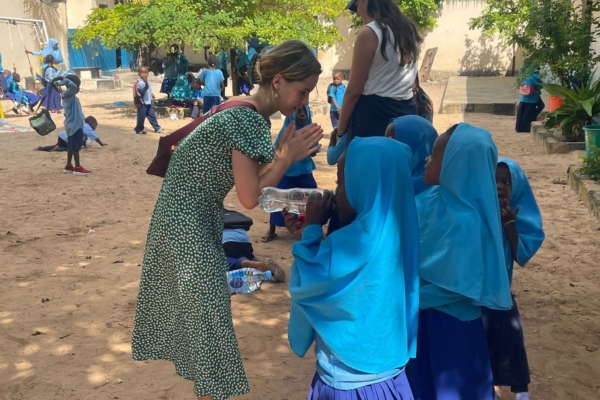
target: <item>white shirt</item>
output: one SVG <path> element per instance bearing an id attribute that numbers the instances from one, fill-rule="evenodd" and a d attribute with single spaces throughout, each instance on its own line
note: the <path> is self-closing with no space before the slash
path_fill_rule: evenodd
<path id="1" fill-rule="evenodd" d="M 412 90 L 417 73 L 417 62 L 413 62 L 400 67 L 401 56 L 396 51 L 393 44 L 393 35 L 390 28 L 388 28 L 390 40 L 386 43 L 385 53 L 388 59 L 387 62 L 381 54 L 382 31 L 377 25 L 375 20 L 366 25 L 374 31 L 378 38 L 378 44 L 362 94 L 367 95 L 376 95 L 397 100 L 410 100 L 413 96 Z"/>

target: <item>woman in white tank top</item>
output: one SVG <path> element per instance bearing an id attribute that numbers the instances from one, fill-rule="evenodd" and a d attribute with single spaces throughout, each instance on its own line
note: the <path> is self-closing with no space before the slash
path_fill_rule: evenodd
<path id="1" fill-rule="evenodd" d="M 417 114 L 416 102 L 413 98 L 412 90 L 416 76 L 420 45 L 423 41 L 414 23 L 401 13 L 395 0 L 351 0 L 346 8 L 358 14 L 364 24 L 357 36 L 354 48 L 350 77 L 340 114 L 337 133 L 340 137 L 348 131 L 351 137 L 383 136 L 391 119 L 406 115 Z"/>

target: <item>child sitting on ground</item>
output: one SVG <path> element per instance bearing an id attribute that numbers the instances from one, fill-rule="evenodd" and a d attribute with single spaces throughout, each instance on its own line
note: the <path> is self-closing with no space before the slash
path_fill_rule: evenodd
<path id="1" fill-rule="evenodd" d="M 542 223 L 542 217 L 530 185 L 524 172 L 516 162 L 507 158 L 499 158 L 496 172 L 496 183 L 500 208 L 501 220 L 503 227 L 504 257 L 510 282 L 512 279 L 514 262 L 524 267 L 540 248 L 545 238 Z M 530 382 L 530 376 L 522 326 L 516 302 L 513 295 L 511 309 L 502 311 L 483 308 L 482 311 L 495 386 L 510 386 L 516 400 L 528 400 L 528 386 Z"/>
<path id="2" fill-rule="evenodd" d="M 82 146 L 87 148 L 86 143 L 88 139 L 93 142 L 94 141 L 102 146 L 106 146 L 108 144 L 101 141 L 99 137 L 95 131 L 98 125 L 97 120 L 93 116 L 89 116 L 83 121 L 85 121 L 83 129 L 84 136 Z M 41 146 L 36 149 L 38 151 L 44 151 L 48 152 L 59 151 L 68 151 L 68 136 L 65 130 L 58 134 L 58 141 L 55 145 L 45 146 Z"/>
<path id="3" fill-rule="evenodd" d="M 80 150 L 83 144 L 84 136 L 83 130 L 85 118 L 79 101 L 76 95 L 80 89 L 80 79 L 75 75 L 61 76 L 54 77 L 52 84 L 63 86 L 67 87 L 61 94 L 63 102 L 65 119 L 64 124 L 65 131 L 67 135 L 67 163 L 62 172 L 69 173 L 78 176 L 86 176 L 92 173 L 80 165 Z M 74 159 L 75 166 L 71 163 Z"/>
<path id="4" fill-rule="evenodd" d="M 191 118 L 196 119 L 202 115 L 201 111 L 203 106 L 204 92 L 202 87 L 202 83 L 200 79 L 196 79 L 193 83 L 192 89 L 190 95 L 190 100 L 192 101 L 193 107 Z"/>
<path id="5" fill-rule="evenodd" d="M 283 189 L 299 188 L 314 189 L 318 187 L 313 175 L 312 171 L 316 169 L 315 162 L 311 159 L 316 155 L 316 151 L 313 155 L 302 160 L 292 164 L 278 184 L 276 188 Z M 310 108 L 306 106 L 299 108 L 292 116 L 286 118 L 277 138 L 274 146 L 277 146 L 278 141 L 284 131 L 291 123 L 295 123 L 297 131 L 312 123 Z M 277 237 L 276 230 L 277 226 L 281 227 L 285 226 L 284 218 L 280 212 L 276 212 L 270 214 L 270 224 L 268 232 L 261 238 L 264 243 L 272 241 Z"/>

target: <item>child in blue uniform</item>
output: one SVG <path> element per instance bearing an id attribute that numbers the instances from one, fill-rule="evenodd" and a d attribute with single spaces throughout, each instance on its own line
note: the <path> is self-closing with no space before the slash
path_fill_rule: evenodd
<path id="1" fill-rule="evenodd" d="M 221 90 L 224 86 L 224 77 L 221 70 L 216 69 L 217 61 L 217 57 L 212 54 L 208 56 L 207 64 L 208 62 L 208 69 L 204 69 L 198 77 L 204 87 L 204 92 L 203 113 L 207 113 L 212 107 L 221 103 Z"/>
<path id="2" fill-rule="evenodd" d="M 346 87 L 343 83 L 343 76 L 341 72 L 335 71 L 332 77 L 333 81 L 328 87 L 328 92 L 327 94 L 330 105 L 330 117 L 332 124 L 333 129 L 336 129 L 338 126 L 339 117 L 346 89 Z"/>
<path id="3" fill-rule="evenodd" d="M 540 211 L 525 173 L 517 163 L 507 158 L 499 158 L 496 173 L 496 180 L 503 230 L 504 256 L 509 278 L 512 282 L 513 266 L 515 262 L 524 267 L 540 248 L 545 238 Z M 528 385 L 530 381 L 529 369 L 521 321 L 517 305 L 514 299 L 511 310 L 502 311 L 482 308 L 483 315 L 495 386 L 510 386 L 517 400 L 528 400 Z"/>
<path id="4" fill-rule="evenodd" d="M 545 107 L 545 105 L 541 98 L 542 81 L 538 73 L 536 72 L 523 81 L 523 85 L 528 85 L 532 92 L 528 95 L 521 95 L 516 118 L 516 132 L 529 133 L 531 128 L 531 123 L 534 122 Z"/>
<path id="5" fill-rule="evenodd" d="M 418 223 L 411 181 L 411 151 L 406 145 L 381 137 L 354 139 L 338 163 L 338 193 L 335 203 L 337 216 L 347 225 L 322 239 L 322 228 L 331 214 L 333 193 L 312 194 L 307 204 L 306 224 L 301 240 L 291 247 L 294 258 L 290 275 L 289 289 L 292 301 L 288 331 L 290 346 L 298 356 L 303 357 L 315 341 L 316 371 L 308 396 L 308 400 L 412 400 L 411 390 L 403 368 L 416 353 L 419 277 Z"/>
<path id="6" fill-rule="evenodd" d="M 416 400 L 495 400 L 493 377 L 481 312 L 482 307 L 507 311 L 512 305 L 508 276 L 505 262 L 495 177 L 497 161 L 497 150 L 489 131 L 462 122 L 438 137 L 425 167 L 424 182 L 435 186 L 416 197 L 420 238 L 420 305 L 417 356 L 407 367 L 407 375 Z"/>
<path id="7" fill-rule="evenodd" d="M 84 119 L 83 134 L 83 141 L 82 146 L 86 147 L 86 140 L 95 141 L 103 147 L 107 145 L 107 143 L 101 141 L 98 135 L 95 131 L 97 129 L 98 123 L 94 116 L 90 116 Z M 68 136 L 65 130 L 58 134 L 58 140 L 56 145 L 46 146 L 40 146 L 35 150 L 48 152 L 59 151 L 68 151 Z"/>
<path id="8" fill-rule="evenodd" d="M 313 189 L 318 187 L 313 175 L 312 171 L 316 169 L 315 163 L 310 156 L 304 159 L 291 165 L 277 186 L 278 188 L 283 189 L 300 188 Z M 276 147 L 280 136 L 293 121 L 296 125 L 296 131 L 311 124 L 312 120 L 309 106 L 305 106 L 298 109 L 291 117 L 287 117 L 283 125 L 275 142 Z M 269 242 L 276 238 L 276 227 L 285 227 L 284 218 L 280 212 L 271 213 L 270 220 L 270 226 L 268 232 L 262 238 L 262 242 Z"/>
<path id="9" fill-rule="evenodd" d="M 193 103 L 193 110 L 190 118 L 196 119 L 201 115 L 200 110 L 202 109 L 203 105 L 204 92 L 202 88 L 202 84 L 201 80 L 197 79 L 193 82 L 192 89 L 190 95 L 190 99 Z"/>

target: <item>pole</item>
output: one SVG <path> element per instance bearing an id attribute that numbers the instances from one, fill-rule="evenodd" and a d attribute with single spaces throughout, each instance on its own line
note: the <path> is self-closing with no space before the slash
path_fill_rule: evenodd
<path id="1" fill-rule="evenodd" d="M 19 26 L 16 21 L 13 21 L 14 25 L 16 25 L 18 29 L 22 42 L 25 51 L 27 51 L 22 34 L 22 33 Z M 33 68 L 30 59 L 29 54 L 26 53 L 30 67 L 30 71 L 32 76 L 35 78 L 34 75 Z"/>
<path id="2" fill-rule="evenodd" d="M 16 73 L 16 69 L 15 60 L 14 50 L 12 41 L 12 37 L 10 23 L 7 22 L 7 25 L 9 34 L 9 38 L 11 46 L 11 50 L 13 63 L 13 73 Z"/>

